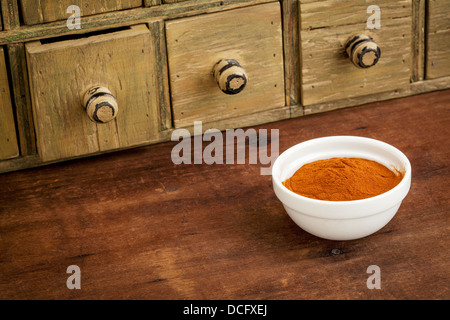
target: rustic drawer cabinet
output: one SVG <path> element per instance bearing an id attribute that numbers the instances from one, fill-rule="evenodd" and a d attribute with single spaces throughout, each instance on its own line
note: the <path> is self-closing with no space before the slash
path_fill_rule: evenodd
<path id="1" fill-rule="evenodd" d="M 140 25 L 109 33 L 85 37 L 79 39 L 44 43 L 37 41 L 26 44 L 38 150 L 41 157 L 44 161 L 66 158 L 141 144 L 155 140 L 158 132 L 158 122 L 154 68 L 155 60 L 152 36 L 146 25 Z M 88 90 L 99 86 L 108 88 L 117 100 L 119 112 L 116 118 L 106 123 L 92 122 L 83 106 L 83 96 Z"/>
<path id="2" fill-rule="evenodd" d="M 13 158 L 19 155 L 16 135 L 16 131 L 14 123 L 14 119 L 10 95 L 10 90 L 8 82 L 7 70 L 4 51 L 3 47 L 0 47 L 0 160 Z"/>
<path id="3" fill-rule="evenodd" d="M 426 78 L 428 79 L 432 79 L 445 76 L 450 76 L 450 6 L 448 0 L 430 0 L 428 8 L 429 16 L 428 22 L 427 35 Z"/>
<path id="4" fill-rule="evenodd" d="M 450 2 L 443 0 L 134 0 L 93 1 L 18 0 L 0 0 L 0 173 L 111 151 L 170 140 L 175 129 L 183 128 L 194 134 L 194 121 L 203 121 L 203 130 L 214 128 L 222 130 L 256 125 L 330 110 L 437 90 L 450 89 L 450 28 L 449 24 Z M 71 28 L 67 20 L 72 14 L 68 8 L 77 5 L 81 10 L 80 29 Z"/>
<path id="5" fill-rule="evenodd" d="M 207 122 L 254 113 L 260 111 L 284 106 L 284 83 L 281 14 L 279 3 L 269 3 L 256 6 L 174 20 L 166 22 L 166 33 L 173 114 L 175 127 L 191 126 L 195 120 Z M 222 59 L 228 59 L 238 63 L 245 70 L 248 77 L 248 82 L 243 90 L 236 94 L 225 94 L 219 87 L 211 75 L 214 65 Z M 223 68 L 230 67 L 230 63 Z"/>
<path id="6" fill-rule="evenodd" d="M 83 16 L 86 16 L 119 10 L 134 8 L 142 6 L 142 0 L 60 0 L 42 0 L 38 1 L 34 0 L 20 0 L 23 20 L 25 24 L 30 25 L 55 21 L 60 20 L 64 20 L 68 18 L 67 9 L 70 6 L 75 5 L 79 7 Z"/>

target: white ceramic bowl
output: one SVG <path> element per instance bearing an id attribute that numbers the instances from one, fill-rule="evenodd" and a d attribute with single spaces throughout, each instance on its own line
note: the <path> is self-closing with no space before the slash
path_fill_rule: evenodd
<path id="1" fill-rule="evenodd" d="M 319 237 L 332 240 L 350 240 L 365 237 L 381 229 L 393 218 L 410 188 L 411 182 L 411 166 L 409 161 L 403 153 L 391 145 L 374 139 L 352 136 L 331 136 L 310 140 L 296 145 L 283 152 L 276 160 L 272 169 L 272 177 L 274 192 L 293 221 L 304 230 Z M 350 201 L 327 201 L 312 199 L 296 194 L 285 187 L 282 182 L 289 178 L 303 165 L 317 160 L 328 159 L 335 157 L 348 157 L 363 158 L 376 161 L 390 168 L 394 168 L 405 173 L 404 178 L 396 187 L 380 195 L 366 199 Z"/>

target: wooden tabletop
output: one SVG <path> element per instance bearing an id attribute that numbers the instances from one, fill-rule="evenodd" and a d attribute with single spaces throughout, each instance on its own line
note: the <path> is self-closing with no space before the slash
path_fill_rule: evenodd
<path id="1" fill-rule="evenodd" d="M 279 153 L 295 144 L 313 138 L 332 135 L 356 135 L 378 139 L 393 145 L 405 153 L 410 160 L 413 170 L 411 189 L 394 218 L 380 231 L 363 239 L 348 241 L 332 241 L 320 239 L 300 229 L 288 216 L 274 193 L 270 176 L 260 174 L 261 164 L 208 165 L 204 164 L 176 165 L 171 162 L 171 152 L 176 142 L 165 143 L 32 169 L 0 175 L 0 299 L 289 299 L 450 299 L 449 226 L 450 198 L 450 90 L 322 113 L 259 126 L 254 129 L 279 129 Z M 67 268 L 74 265 L 80 268 L 81 289 L 69 290 Z M 379 266 L 381 289 L 369 289 L 367 268 L 372 265 Z"/>

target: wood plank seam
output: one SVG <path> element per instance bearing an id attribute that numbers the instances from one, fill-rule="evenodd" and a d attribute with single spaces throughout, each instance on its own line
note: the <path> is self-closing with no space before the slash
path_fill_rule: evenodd
<path id="1" fill-rule="evenodd" d="M 13 96 L 12 100 L 15 107 L 15 111 L 17 122 L 17 127 L 20 144 L 21 155 L 30 155 L 36 153 L 36 137 L 33 117 L 31 109 L 31 103 L 27 64 L 25 56 L 25 51 L 24 44 L 21 43 L 17 44 L 12 44 L 7 46 L 11 73 L 11 87 L 13 92 Z"/>
<path id="2" fill-rule="evenodd" d="M 412 43 L 411 76 L 411 82 L 423 80 L 424 75 L 425 61 L 425 48 L 424 46 L 426 42 L 425 38 L 426 34 L 425 26 L 426 18 L 425 19 L 426 1 L 424 0 L 414 0 L 412 4 L 413 5 L 412 34 Z"/>
<path id="3" fill-rule="evenodd" d="M 1 6 L 3 25 L 4 32 L 7 32 L 9 30 L 15 30 L 20 28 L 20 16 L 19 11 L 18 0 L 1 0 L 0 2 Z"/>
<path id="4" fill-rule="evenodd" d="M 157 94 L 158 105 L 159 121 L 160 130 L 163 131 L 173 127 L 173 122 L 172 115 L 170 94 L 168 73 L 167 49 L 166 44 L 165 27 L 163 19 L 154 22 L 150 22 L 148 26 L 155 39 L 155 57 L 158 62 L 156 66 L 156 72 L 155 77 L 157 82 L 156 86 L 158 91 Z"/>

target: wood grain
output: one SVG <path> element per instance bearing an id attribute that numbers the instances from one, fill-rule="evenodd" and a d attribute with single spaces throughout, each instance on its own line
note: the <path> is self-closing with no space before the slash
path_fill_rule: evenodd
<path id="1" fill-rule="evenodd" d="M 7 72 L 7 69 L 5 57 L 5 53 L 3 47 L 0 47 L 0 160 L 12 158 L 19 155 L 16 133 L 14 117 L 12 108 L 10 90 Z"/>
<path id="2" fill-rule="evenodd" d="M 412 52 L 411 63 L 411 81 L 420 81 L 424 80 L 425 68 L 425 37 L 426 29 L 425 31 L 426 22 L 426 0 L 413 0 L 412 5 L 412 47 L 411 54 Z"/>
<path id="3" fill-rule="evenodd" d="M 61 20 L 67 20 L 71 14 L 67 14 L 67 8 L 72 5 L 80 7 L 82 16 L 86 16 L 108 12 L 121 10 L 139 7 L 143 4 L 142 0 L 79 0 L 42 0 L 38 1 L 32 0 L 20 0 L 22 15 L 25 24 L 30 25 L 38 24 Z"/>
<path id="4" fill-rule="evenodd" d="M 450 2 L 443 0 L 430 0 L 428 3 L 427 45 L 426 54 L 426 78 L 431 79 L 450 75 L 450 18 L 449 20 L 450 12 Z"/>
<path id="5" fill-rule="evenodd" d="M 158 20 L 165 19 L 171 19 L 227 10 L 269 2 L 273 2 L 273 0 L 229 0 L 225 1 L 219 0 L 192 0 L 184 2 L 163 6 L 163 5 L 108 12 L 100 15 L 86 16 L 81 16 L 81 22 L 82 28 L 72 30 L 67 28 L 67 21 L 65 20 L 38 25 L 24 25 L 19 28 L 0 34 L 0 45 L 56 37 L 64 35 L 81 34 L 91 31 L 106 30 L 112 28 L 132 25 L 142 23 L 147 23 Z"/>
<path id="6" fill-rule="evenodd" d="M 2 0 L 0 3 L 1 14 L 1 18 L 3 21 L 3 29 L 8 31 L 9 30 L 16 30 L 20 28 L 20 19 L 19 8 L 17 0 Z"/>
<path id="7" fill-rule="evenodd" d="M 144 0 L 144 5 L 147 7 L 159 5 L 161 4 L 161 0 Z"/>
<path id="8" fill-rule="evenodd" d="M 173 20 L 166 22 L 166 33 L 173 116 L 175 127 L 182 127 L 192 125 L 194 121 L 200 120 L 206 122 L 214 121 L 284 106 L 285 102 L 280 4 L 277 2 L 195 17 Z M 248 83 L 245 89 L 241 93 L 232 96 L 226 95 L 218 88 L 211 74 L 214 66 L 220 59 L 233 59 L 238 61 L 248 74 Z"/>
<path id="9" fill-rule="evenodd" d="M 450 83 L 450 77 L 437 78 L 437 79 L 412 82 L 408 87 L 371 95 L 359 96 L 333 101 L 315 104 L 313 105 L 304 107 L 302 111 L 297 107 L 292 113 L 292 117 L 324 112 L 341 108 L 359 106 L 363 104 L 372 103 L 378 101 L 382 101 L 401 98 L 404 97 L 411 96 L 427 92 L 449 89 Z"/>
<path id="10" fill-rule="evenodd" d="M 282 0 L 283 28 L 283 43 L 284 59 L 285 81 L 286 100 L 285 105 L 290 106 L 295 106 L 300 104 L 301 75 L 300 74 L 300 59 L 301 55 L 299 43 L 300 39 L 299 32 L 299 10 L 299 2 L 295 0 Z"/>
<path id="11" fill-rule="evenodd" d="M 20 151 L 22 156 L 24 156 L 36 154 L 36 141 L 32 110 L 31 98 L 30 93 L 25 48 L 23 43 L 9 44 L 7 48 L 9 60 L 9 67 L 11 71 L 11 85 L 14 93 L 13 97 L 15 108 L 17 127 L 18 134 L 20 145 Z"/>
<path id="12" fill-rule="evenodd" d="M 163 3 L 166 4 L 178 3 L 181 2 L 188 1 L 190 0 L 162 0 Z"/>
<path id="13" fill-rule="evenodd" d="M 368 30 L 366 24 L 368 18 L 366 1 L 348 1 L 343 8 L 337 1 L 323 1 L 301 5 L 301 31 L 302 69 L 302 99 L 303 105 L 307 105 L 391 90 L 407 86 L 410 82 L 411 26 L 411 1 L 392 1 L 385 4 L 380 4 L 380 9 L 383 13 L 381 21 L 381 29 Z M 355 68 L 348 59 L 344 49 L 345 44 L 350 37 L 357 34 L 365 34 L 373 38 L 381 49 L 381 58 L 376 66 L 363 70 Z M 325 8 L 328 18 L 323 21 L 323 17 Z"/>
<path id="14" fill-rule="evenodd" d="M 44 161 L 59 159 L 135 145 L 156 140 L 159 126 L 156 99 L 157 93 L 155 69 L 155 55 L 151 34 L 145 24 L 125 30 L 73 40 L 60 41 L 52 43 L 31 42 L 26 45 L 38 148 L 39 153 Z M 90 121 L 82 107 L 81 100 L 85 92 L 93 86 L 103 86 L 109 88 L 118 101 L 120 114 L 115 120 L 105 124 L 96 124 Z"/>
<path id="15" fill-rule="evenodd" d="M 259 165 L 173 165 L 170 159 L 173 142 L 54 165 L 42 168 L 0 175 L 0 204 L 0 299 L 328 299 L 445 299 L 449 297 L 448 214 L 450 207 L 449 185 L 450 177 L 450 156 L 448 147 L 450 90 L 292 119 L 254 128 L 279 129 L 280 153 L 298 142 L 329 135 L 357 135 L 378 139 L 394 145 L 407 155 L 413 167 L 412 187 L 394 219 L 379 232 L 359 240 L 338 242 L 319 239 L 299 229 L 290 219 L 273 193 L 270 176 L 260 176 Z M 381 290 L 369 290 L 365 284 L 369 276 L 366 272 L 369 265 L 378 265 L 381 270 Z M 81 290 L 68 290 L 66 268 L 77 264 L 81 270 Z"/>
<path id="16" fill-rule="evenodd" d="M 159 20 L 147 23 L 154 40 L 155 58 L 158 62 L 155 66 L 157 77 L 157 86 L 158 90 L 157 101 L 159 116 L 160 130 L 163 131 L 172 128 L 172 119 L 169 87 L 167 53 L 165 31 L 165 25 L 163 20 Z"/>

